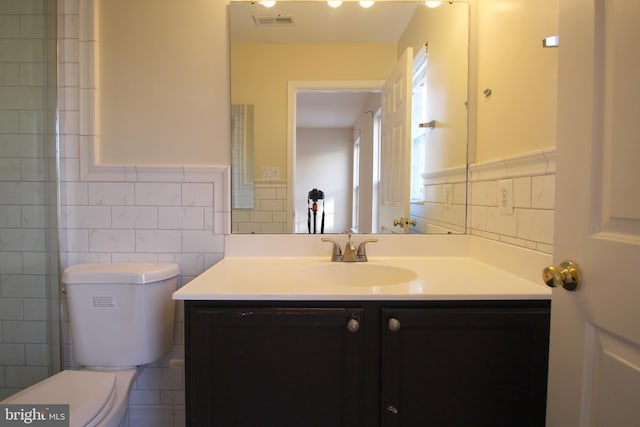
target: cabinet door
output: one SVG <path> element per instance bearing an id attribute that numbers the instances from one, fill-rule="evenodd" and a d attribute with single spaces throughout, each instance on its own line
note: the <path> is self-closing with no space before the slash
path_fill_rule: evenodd
<path id="1" fill-rule="evenodd" d="M 543 426 L 545 417 L 549 319 L 549 309 L 424 308 L 420 309 L 383 309 L 382 358 L 382 388 L 381 417 L 383 426 L 442 426 L 453 427 Z"/>
<path id="2" fill-rule="evenodd" d="M 266 425 L 281 426 L 357 426 L 362 424 L 362 367 L 363 341 L 359 323 L 362 309 L 320 308 L 199 308 L 188 309 L 187 372 L 187 419 L 192 426 L 244 426 L 253 427 Z"/>

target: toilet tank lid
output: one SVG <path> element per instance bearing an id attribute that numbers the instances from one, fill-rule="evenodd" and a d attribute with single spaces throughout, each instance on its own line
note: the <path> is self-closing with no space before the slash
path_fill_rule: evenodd
<path id="1" fill-rule="evenodd" d="M 63 271 L 62 278 L 62 282 L 66 284 L 102 284 L 106 283 L 119 284 L 143 284 L 152 283 L 176 277 L 180 274 L 179 266 L 174 263 L 100 263 L 96 264 L 79 264 L 68 267 Z"/>

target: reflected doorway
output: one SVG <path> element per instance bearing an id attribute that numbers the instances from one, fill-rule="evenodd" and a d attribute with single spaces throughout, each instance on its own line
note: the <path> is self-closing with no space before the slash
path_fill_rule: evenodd
<path id="1" fill-rule="evenodd" d="M 375 126 L 379 119 L 381 82 L 329 82 L 308 82 L 290 83 L 289 102 L 289 176 L 295 177 L 289 187 L 293 222 L 292 227 L 294 233 L 320 232 L 320 225 L 314 228 L 313 208 L 308 192 L 319 188 L 324 194 L 324 200 L 318 203 L 318 222 L 324 213 L 324 233 L 342 233 L 348 229 L 362 233 L 375 232 L 375 181 L 380 178 L 377 169 L 378 160 L 374 154 L 380 138 Z"/>

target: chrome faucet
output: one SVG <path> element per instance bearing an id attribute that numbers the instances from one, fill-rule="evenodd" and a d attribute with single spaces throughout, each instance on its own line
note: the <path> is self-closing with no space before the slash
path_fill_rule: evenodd
<path id="1" fill-rule="evenodd" d="M 364 240 L 356 247 L 351 238 L 352 234 L 350 231 L 346 231 L 348 239 L 343 253 L 337 242 L 328 238 L 322 238 L 322 242 L 329 242 L 333 244 L 333 249 L 331 261 L 336 262 L 367 262 L 366 247 L 367 243 L 377 242 L 377 239 L 368 239 Z"/>

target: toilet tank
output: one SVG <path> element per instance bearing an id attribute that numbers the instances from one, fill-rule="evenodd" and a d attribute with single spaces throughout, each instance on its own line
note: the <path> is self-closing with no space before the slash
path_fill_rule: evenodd
<path id="1" fill-rule="evenodd" d="M 73 348 L 75 361 L 84 366 L 113 368 L 137 366 L 153 362 L 170 351 L 172 346 L 175 308 L 171 295 L 177 289 L 178 265 L 171 263 L 116 263 L 112 264 L 78 264 L 63 270 L 62 281 L 66 287 Z"/>

